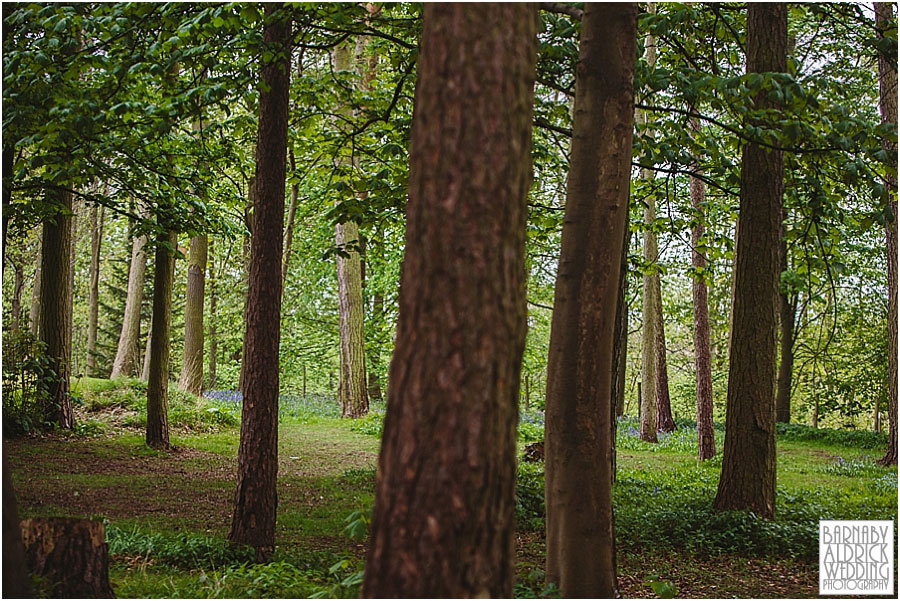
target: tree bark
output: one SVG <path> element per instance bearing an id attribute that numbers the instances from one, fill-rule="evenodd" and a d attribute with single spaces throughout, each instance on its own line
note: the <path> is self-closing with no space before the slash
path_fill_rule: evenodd
<path id="1" fill-rule="evenodd" d="M 282 295 L 282 266 L 285 174 L 290 68 L 291 21 L 280 4 L 265 4 L 266 23 L 263 30 L 263 46 L 274 54 L 273 60 L 261 65 L 261 80 L 267 88 L 260 92 L 257 148 L 256 153 L 256 187 L 252 237 L 244 346 L 242 391 L 244 400 L 238 456 L 238 475 L 233 518 L 228 536 L 230 541 L 256 547 L 258 559 L 263 559 L 274 549 L 276 512 L 277 432 L 279 368 L 280 315 Z"/>
<path id="2" fill-rule="evenodd" d="M 253 234 L 253 219 L 256 200 L 257 179 L 255 174 L 248 182 L 248 198 L 244 213 L 244 219 L 247 232 L 242 238 L 243 278 L 242 286 L 244 297 L 243 320 L 243 327 L 245 331 L 248 319 L 250 284 L 250 271 L 251 249 Z M 241 365 L 239 373 L 238 388 L 242 389 L 245 375 L 246 341 L 243 339 L 240 356 Z"/>
<path id="3" fill-rule="evenodd" d="M 155 253 L 153 302 L 153 311 L 150 335 L 147 405 L 146 442 L 149 447 L 169 449 L 169 442 L 167 411 L 170 341 L 171 301 L 174 276 L 174 250 L 177 243 L 176 232 L 163 232 L 158 235 Z"/>
<path id="4" fill-rule="evenodd" d="M 736 238 L 732 321 L 726 415 L 726 429 L 721 476 L 714 505 L 719 510 L 750 510 L 763 517 L 773 518 L 775 508 L 775 419 L 774 404 L 776 321 L 783 184 L 783 153 L 749 142 L 744 147 L 742 157 L 739 226 Z M 747 72 L 786 72 L 787 12 L 785 3 L 749 4 L 747 16 Z M 756 109 L 778 108 L 763 92 L 753 100 Z"/>
<path id="5" fill-rule="evenodd" d="M 146 252 L 147 236 L 141 235 L 134 238 L 132 245 L 132 255 L 129 270 L 126 300 L 121 332 L 119 338 L 110 378 L 130 377 L 136 374 L 138 354 L 140 327 L 140 314 L 144 283 L 147 257 Z"/>
<path id="6" fill-rule="evenodd" d="M 217 301 L 216 286 L 216 276 L 213 249 L 214 247 L 213 240 L 209 240 L 209 259 L 208 268 L 209 272 L 208 276 L 209 282 L 209 321 L 208 329 L 209 349 L 208 362 L 207 389 L 211 390 L 215 389 L 217 372 L 217 341 L 216 318 Z"/>
<path id="7" fill-rule="evenodd" d="M 4 451 L 2 462 L 3 531 L 2 564 L 2 587 L 4 598 L 29 598 L 32 594 L 19 522 L 16 497 L 13 487 Z"/>
<path id="8" fill-rule="evenodd" d="M 536 5 L 495 4 L 488 10 L 474 4 L 432 4 L 424 6 L 424 28 L 421 38 L 411 142 L 405 254 L 401 278 L 396 344 L 390 370 L 389 393 L 363 590 L 366 597 L 512 597 L 514 565 L 515 436 L 521 363 L 526 331 L 525 265 L 524 260 L 526 200 L 531 174 L 530 158 L 537 15 Z"/>
<path id="9" fill-rule="evenodd" d="M 705 187 L 703 180 L 692 176 L 690 180 L 690 198 L 696 221 L 691 230 L 692 266 L 695 271 L 692 283 L 693 329 L 696 393 L 696 410 L 698 445 L 698 457 L 701 461 L 714 457 L 716 453 L 713 422 L 713 407 L 710 338 L 708 310 L 708 298 L 705 271 L 707 267 L 706 257 L 700 250 L 704 242 L 705 227 L 704 223 L 706 214 L 704 201 Z M 699 130 L 699 123 L 693 118 L 690 125 L 693 130 Z"/>
<path id="10" fill-rule="evenodd" d="M 52 588 L 51 597 L 66 598 L 115 598 L 108 579 L 108 556 L 103 523 L 98 520 L 89 520 L 74 518 L 36 518 L 21 520 L 21 532 L 30 572 L 47 580 Z"/>
<path id="11" fill-rule="evenodd" d="M 585 4 L 576 77 L 576 93 L 568 187 L 550 339 L 547 380 L 545 447 L 545 492 L 547 512 L 547 581 L 558 585 L 564 597 L 617 598 L 615 543 L 611 493 L 609 422 L 611 418 L 614 333 L 622 251 L 627 224 L 633 117 L 633 86 L 637 9 L 636 4 Z"/>
<path id="12" fill-rule="evenodd" d="M 205 274 L 207 266 L 208 238 L 206 234 L 191 237 L 189 253 L 185 302 L 185 326 L 183 359 L 179 381 L 179 388 L 195 395 L 201 394 L 203 382 L 203 352 L 204 348 L 203 331 L 203 308 L 205 301 Z"/>
<path id="13" fill-rule="evenodd" d="M 796 305 L 796 301 L 794 296 L 784 292 L 779 292 L 779 325 L 781 332 L 780 358 L 777 378 L 775 406 L 776 410 L 776 422 L 789 423 L 791 419 L 791 403 L 792 373 L 794 358 L 794 336 Z M 782 261 L 782 272 L 787 269 L 786 255 L 787 247 L 782 243 L 781 252 L 785 257 Z"/>
<path id="14" fill-rule="evenodd" d="M 657 383 L 656 372 L 658 363 L 656 353 L 657 340 L 656 299 L 657 289 L 654 279 L 655 272 L 651 271 L 643 275 L 642 304 L 642 326 L 641 347 L 642 351 L 641 374 L 643 397 L 640 407 L 639 439 L 648 442 L 657 442 L 657 425 L 656 388 Z M 652 195 L 647 198 L 643 214 L 643 220 L 645 227 L 643 234 L 643 257 L 645 264 L 650 265 L 652 270 L 656 269 L 658 260 L 657 237 L 651 227 L 656 218 L 655 201 Z M 648 33 L 645 39 L 645 59 L 652 68 L 656 62 L 656 36 Z M 641 169 L 641 178 L 646 181 L 653 181 L 653 172 L 648 169 Z M 646 111 L 639 111 L 636 118 L 645 126 L 648 118 Z M 648 12 L 655 12 L 655 3 L 648 3 Z"/>
<path id="15" fill-rule="evenodd" d="M 667 353 L 665 341 L 665 334 L 661 295 L 661 280 L 660 275 L 657 271 L 654 275 L 655 284 L 655 309 L 654 314 L 656 323 L 654 327 L 655 341 L 656 368 L 655 372 L 656 378 L 655 390 L 656 398 L 657 415 L 656 420 L 658 430 L 665 432 L 671 432 L 675 430 L 675 425 L 672 413 L 668 382 L 667 359 Z"/>
<path id="16" fill-rule="evenodd" d="M 368 411 L 368 397 L 366 383 L 362 285 L 362 268 L 358 225 L 351 220 L 335 225 L 335 242 L 341 252 L 336 256 L 339 310 L 340 376 L 338 388 L 342 417 L 354 418 L 365 415 Z M 334 63 L 336 71 L 347 71 L 352 69 L 356 53 L 349 41 L 334 49 Z M 350 157 L 350 162 L 354 161 L 357 157 Z M 344 112 L 351 113 L 348 107 Z"/>
<path id="17" fill-rule="evenodd" d="M 898 270 L 897 258 L 898 248 L 898 226 L 897 181 L 895 176 L 897 168 L 897 148 L 895 143 L 885 138 L 882 145 L 888 153 L 891 170 L 887 175 L 888 191 L 885 221 L 885 233 L 887 257 L 888 287 L 888 393 L 889 445 L 885 454 L 880 461 L 883 465 L 896 465 L 898 436 L 897 421 L 898 393 Z M 879 105 L 882 122 L 897 125 L 897 87 L 898 81 L 896 68 L 885 55 L 880 53 L 878 58 L 879 76 Z M 896 20 L 891 3 L 875 3 L 878 36 L 883 37 L 889 22 Z"/>
<path id="18" fill-rule="evenodd" d="M 90 217 L 91 229 L 91 254 L 88 311 L 87 347 L 85 362 L 85 375 L 96 376 L 96 344 L 98 325 L 99 293 L 100 258 L 104 220 L 104 207 L 95 207 L 91 209 Z"/>
<path id="19" fill-rule="evenodd" d="M 139 377 L 141 381 L 145 382 L 149 381 L 151 351 L 152 335 L 151 335 L 153 326 L 152 313 L 148 327 L 148 331 L 145 340 L 144 351 L 141 371 Z"/>
<path id="20" fill-rule="evenodd" d="M 37 264 L 34 275 L 28 319 L 29 327 L 32 334 L 37 337 L 40 330 L 40 320 L 41 286 L 42 277 L 41 272 L 41 265 L 43 252 L 42 227 L 41 228 L 41 234 L 38 235 L 38 245 Z"/>
<path id="21" fill-rule="evenodd" d="M 11 316 L 10 329 L 13 334 L 17 334 L 21 327 L 22 308 L 21 305 L 22 294 L 24 286 L 24 270 L 20 261 L 13 260 L 14 280 L 13 297 L 11 303 Z"/>
<path id="22" fill-rule="evenodd" d="M 284 244 L 282 275 L 282 289 L 285 285 L 287 276 L 292 249 L 292 244 L 294 229 L 295 217 L 299 192 L 299 185 L 295 180 L 291 185 L 290 198 Z M 293 147 L 288 149 L 290 169 L 292 176 L 296 175 L 296 167 Z"/>
<path id="23" fill-rule="evenodd" d="M 56 375 L 50 382 L 45 417 L 48 422 L 56 422 L 61 428 L 70 429 L 75 425 L 69 392 L 71 344 L 71 291 L 72 199 L 72 193 L 64 189 L 56 188 L 48 191 L 58 213 L 44 220 L 41 259 L 40 338 L 44 344 L 51 368 Z"/>

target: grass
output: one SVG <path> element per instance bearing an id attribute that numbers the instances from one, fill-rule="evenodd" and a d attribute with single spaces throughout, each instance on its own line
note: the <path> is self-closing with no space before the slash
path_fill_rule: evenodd
<path id="1" fill-rule="evenodd" d="M 112 558 L 110 576 L 119 597 L 263 597 L 356 596 L 364 557 L 368 513 L 372 503 L 383 407 L 364 420 L 340 420 L 333 399 L 287 397 L 280 415 L 277 548 L 270 564 L 249 564 L 246 550 L 226 544 L 234 491 L 240 401 L 227 393 L 204 399 L 173 394 L 170 414 L 176 417 L 172 433 L 175 452 L 148 450 L 134 421 L 143 389 L 139 382 L 79 379 L 79 417 L 99 423 L 95 431 L 75 436 L 58 434 L 4 441 L 22 516 L 70 515 L 105 519 Z M 881 450 L 874 435 L 828 431 L 809 432 L 800 425 L 780 430 L 778 439 L 777 516 L 772 522 L 742 512 L 716 513 L 710 509 L 721 464 L 720 457 L 703 463 L 695 459 L 695 433 L 688 422 L 655 445 L 636 440 L 630 419 L 619 423 L 617 481 L 614 487 L 620 588 L 624 596 L 641 597 L 669 594 L 704 597 L 809 597 L 817 595 L 816 528 L 819 519 L 897 519 L 897 471 L 874 463 Z M 543 583 L 543 465 L 521 462 L 517 490 L 517 596 L 555 596 Z M 542 437 L 542 415 L 524 415 L 518 447 Z M 722 428 L 717 429 L 717 451 L 721 454 Z"/>

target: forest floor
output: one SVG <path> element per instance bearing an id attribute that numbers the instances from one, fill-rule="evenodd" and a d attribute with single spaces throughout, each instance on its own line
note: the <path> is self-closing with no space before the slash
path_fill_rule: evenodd
<path id="1" fill-rule="evenodd" d="M 207 401 L 195 403 L 192 412 L 171 411 L 187 425 L 173 427 L 171 452 L 149 450 L 144 444 L 135 403 L 116 401 L 123 389 L 97 384 L 87 386 L 79 412 L 84 427 L 79 435 L 52 434 L 3 440 L 22 517 L 75 516 L 105 519 L 112 557 L 111 580 L 118 597 L 293 597 L 354 595 L 365 553 L 365 541 L 347 536 L 355 527 L 361 531 L 372 503 L 380 416 L 353 423 L 303 408 L 282 417 L 279 434 L 277 550 L 268 566 L 245 564 L 246 555 L 225 545 L 233 501 L 239 426 Z M 623 597 L 688 597 L 801 598 L 818 596 L 817 519 L 897 519 L 897 471 L 873 463 L 882 449 L 853 447 L 854 436 L 801 440 L 809 434 L 780 436 L 778 447 L 778 517 L 774 523 L 745 514 L 716 514 L 707 509 L 721 463 L 696 461 L 689 427 L 685 427 L 654 448 L 629 436 L 627 423 L 620 427 L 618 477 L 614 492 L 617 524 L 619 583 Z M 517 596 L 554 596 L 542 586 L 544 554 L 541 464 L 524 464 L 520 469 L 517 508 Z M 871 447 L 871 437 L 855 437 L 865 447 Z"/>

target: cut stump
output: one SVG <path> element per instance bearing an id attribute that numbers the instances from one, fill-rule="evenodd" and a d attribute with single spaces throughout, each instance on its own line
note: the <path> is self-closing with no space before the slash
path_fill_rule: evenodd
<path id="1" fill-rule="evenodd" d="M 114 598 L 108 579 L 108 555 L 103 524 L 99 521 L 71 518 L 35 518 L 23 520 L 20 523 L 28 568 L 31 573 L 48 581 L 51 596 L 61 598 Z"/>

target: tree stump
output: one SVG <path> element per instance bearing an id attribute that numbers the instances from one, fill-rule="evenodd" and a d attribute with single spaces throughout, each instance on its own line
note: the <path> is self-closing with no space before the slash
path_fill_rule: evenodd
<path id="1" fill-rule="evenodd" d="M 23 520 L 20 523 L 28 567 L 30 572 L 47 580 L 51 588 L 49 592 L 51 597 L 66 598 L 114 598 L 108 579 L 108 555 L 103 524 L 99 521 L 71 518 L 36 518 Z"/>

